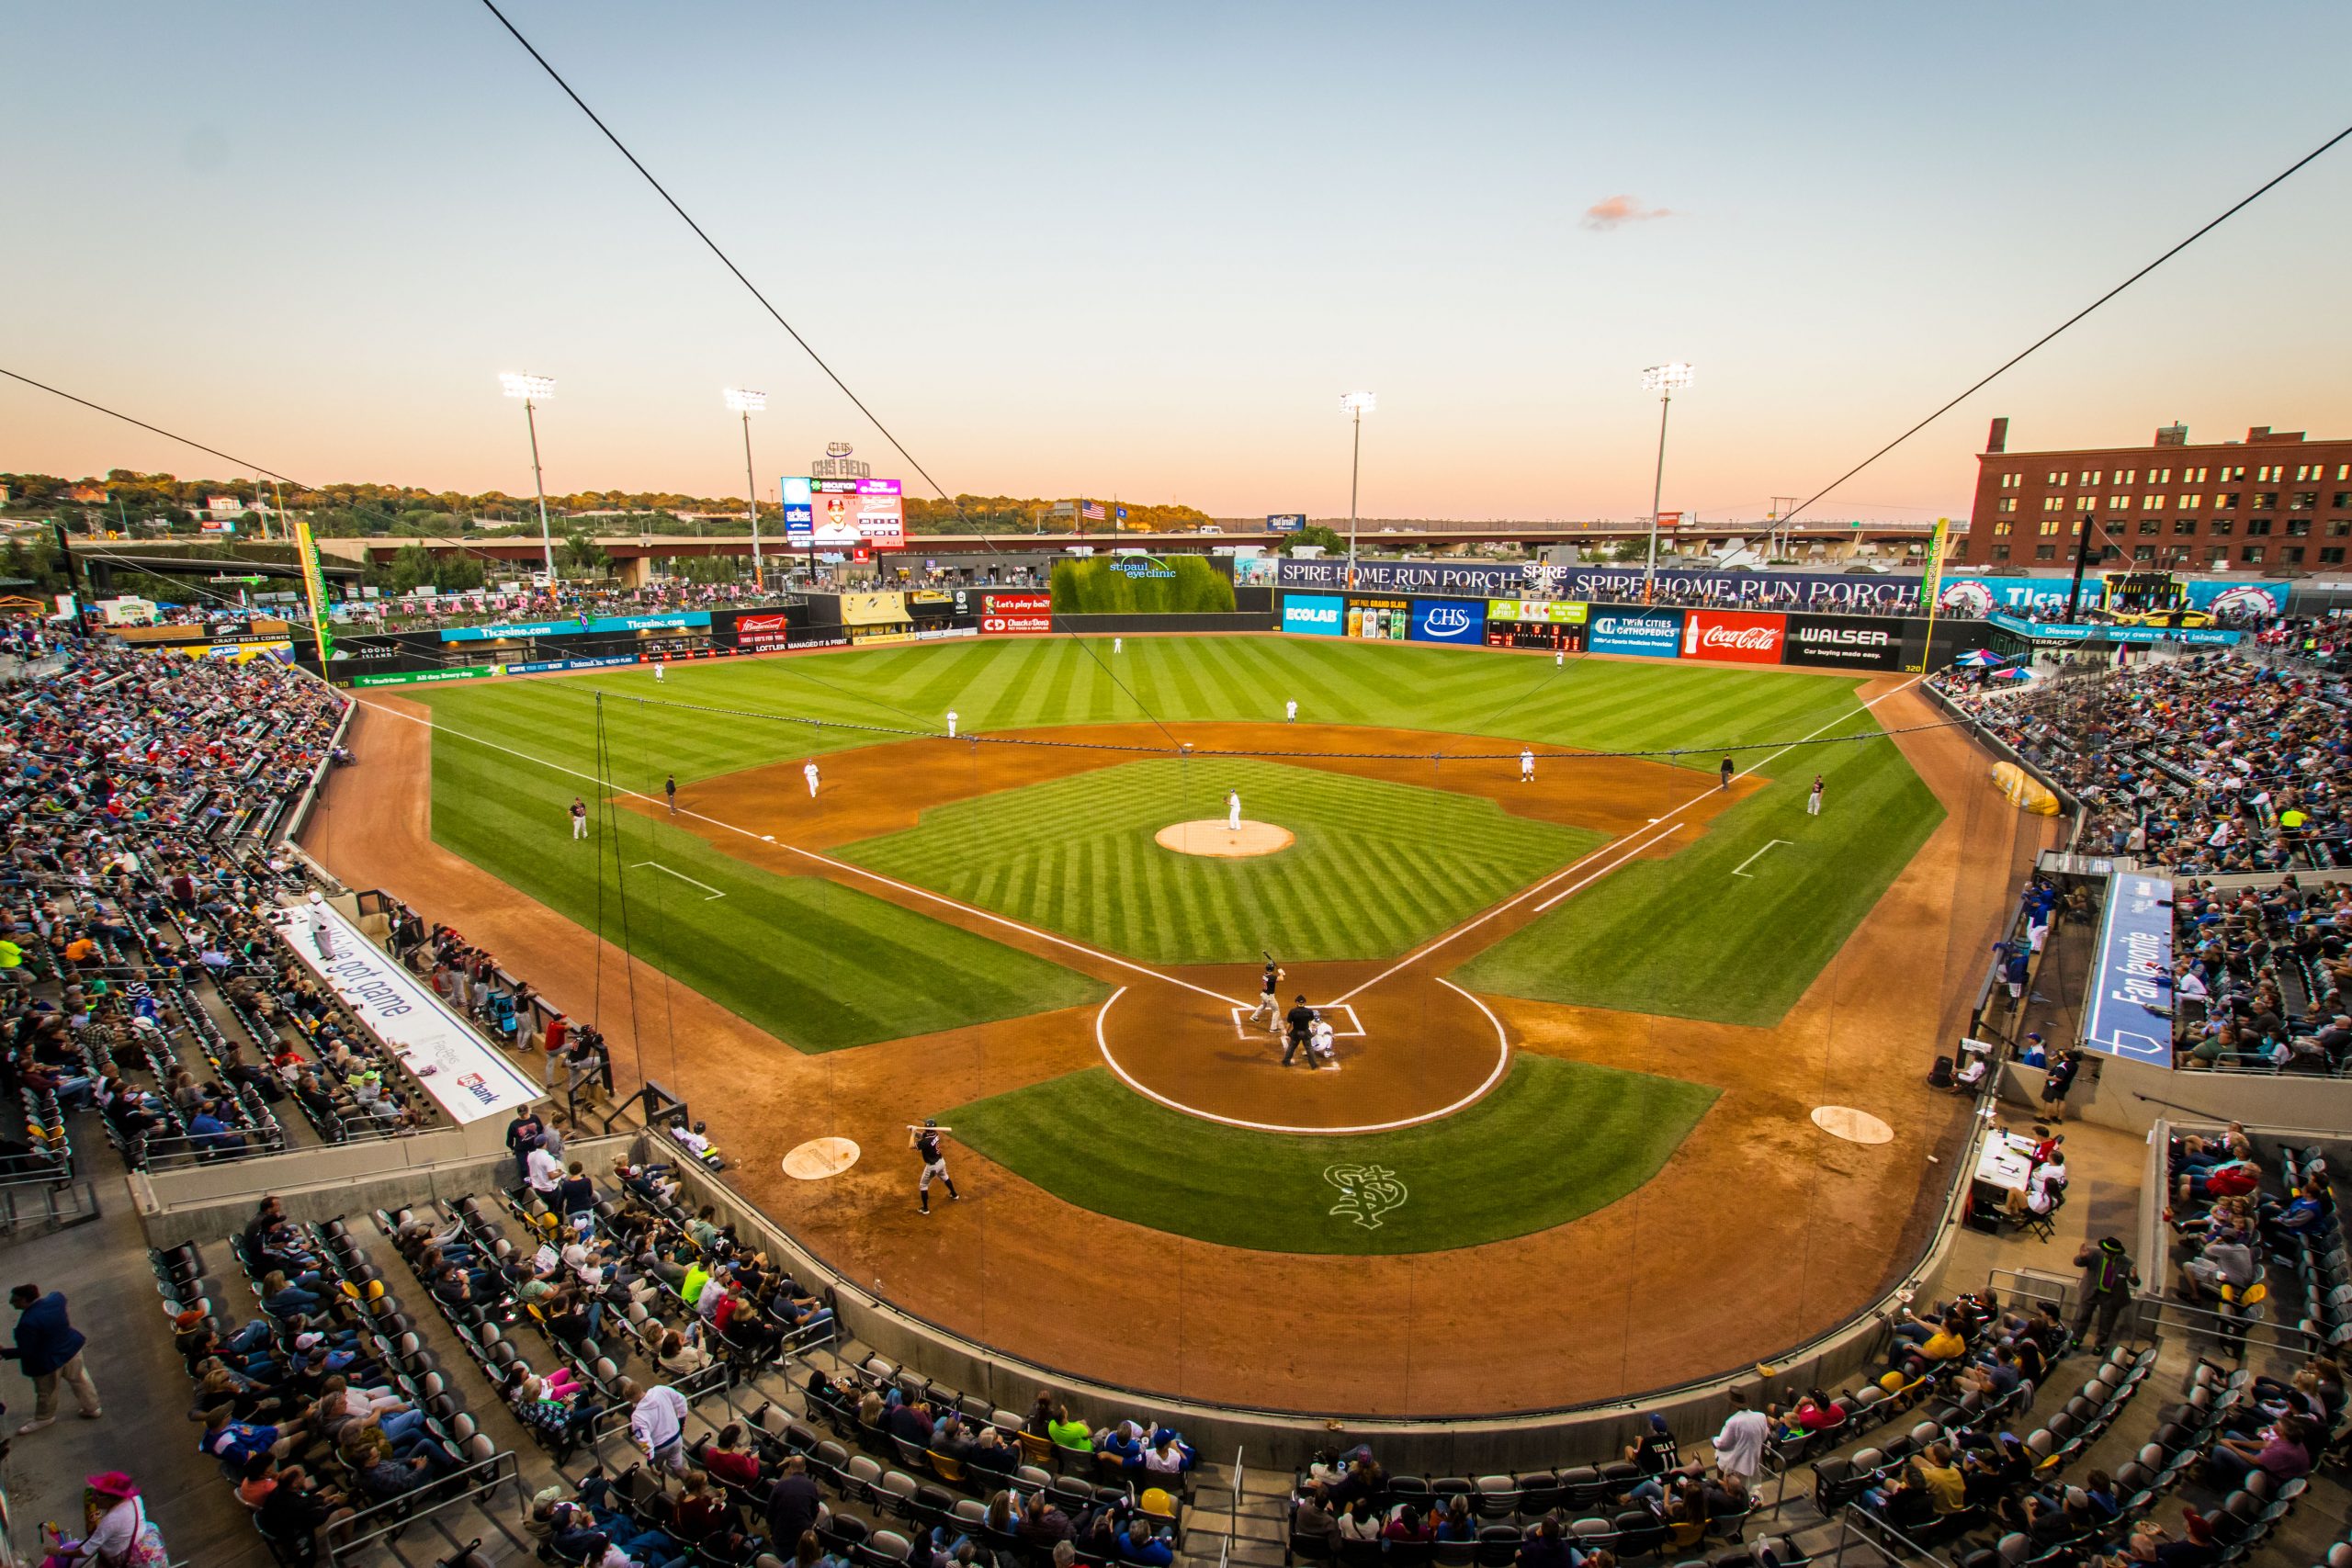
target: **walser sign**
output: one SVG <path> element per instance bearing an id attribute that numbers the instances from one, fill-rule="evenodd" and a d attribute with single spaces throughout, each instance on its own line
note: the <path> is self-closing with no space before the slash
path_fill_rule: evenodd
<path id="1" fill-rule="evenodd" d="M 1881 617 L 1792 615 L 1785 616 L 1781 660 L 1790 665 L 1873 671 L 1894 671 L 1904 668 L 1904 623 L 1899 619 Z"/>

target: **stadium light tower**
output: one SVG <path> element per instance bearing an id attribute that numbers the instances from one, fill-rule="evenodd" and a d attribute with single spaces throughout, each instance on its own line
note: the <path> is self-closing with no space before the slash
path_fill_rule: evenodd
<path id="1" fill-rule="evenodd" d="M 551 398 L 555 382 L 550 377 L 509 372 L 499 375 L 505 396 L 525 401 L 530 441 L 538 513 L 542 527 L 544 567 L 551 591 L 554 586 L 556 572 L 536 433 L 535 412 L 537 401 Z"/>
<path id="2" fill-rule="evenodd" d="M 1342 395 L 1340 404 L 1343 412 L 1350 415 L 1353 428 L 1351 458 L 1349 549 L 1346 585 L 1351 588 L 1355 586 L 1358 529 L 1357 513 L 1358 483 L 1360 472 L 1361 428 L 1363 416 L 1376 408 L 1375 395 L 1369 391 L 1352 391 Z"/>
<path id="3" fill-rule="evenodd" d="M 1644 590 L 1644 604 L 1652 604 L 1658 530 L 1658 512 L 1662 492 L 1662 479 L 1668 414 L 1674 393 L 1690 386 L 1693 377 L 1692 367 L 1686 363 L 1677 362 L 1647 367 L 1643 373 L 1644 389 L 1658 392 L 1661 398 L 1661 421 L 1654 484 L 1653 507 L 1649 521 L 1647 553 Z"/>
<path id="4" fill-rule="evenodd" d="M 747 511 L 750 515 L 755 585 L 764 588 L 763 570 L 756 507 L 756 491 L 749 429 L 749 417 L 752 412 L 764 411 L 766 399 L 764 392 L 737 388 L 727 388 L 724 391 L 727 407 L 741 414 L 747 476 Z"/>

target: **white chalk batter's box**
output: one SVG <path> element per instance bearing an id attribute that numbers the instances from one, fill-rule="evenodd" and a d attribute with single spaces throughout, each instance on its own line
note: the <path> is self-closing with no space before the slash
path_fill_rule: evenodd
<path id="1" fill-rule="evenodd" d="M 1333 1025 L 1334 1038 L 1365 1037 L 1365 1033 L 1351 1003 L 1325 1004 L 1316 1010 Z M 1229 1010 L 1238 1039 L 1248 1039 L 1256 1030 L 1256 1026 L 1249 1022 L 1250 1010 L 1234 1006 Z"/>

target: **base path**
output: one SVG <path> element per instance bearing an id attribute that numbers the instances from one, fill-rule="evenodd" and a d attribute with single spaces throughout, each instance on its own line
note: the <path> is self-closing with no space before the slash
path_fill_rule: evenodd
<path id="1" fill-rule="evenodd" d="M 640 1001 L 641 1029 L 627 1015 L 621 954 L 442 849 L 429 836 L 430 733 L 383 710 L 427 711 L 372 694 L 354 724 L 356 766 L 334 771 L 305 845 L 354 886 L 382 888 L 458 928 L 555 1000 L 587 1018 L 603 976 L 601 1019 L 623 1077 L 649 1074 L 683 1093 L 738 1165 L 729 1179 L 855 1285 L 953 1330 L 1048 1367 L 1189 1398 L 1297 1410 L 1426 1416 L 1495 1413 L 1624 1397 L 1780 1353 L 1865 1304 L 1927 1235 L 1966 1130 L 1963 1105 L 1923 1084 L 1928 1063 L 1963 1024 L 2011 886 L 2059 827 L 2018 813 L 1991 788 L 1984 759 L 1960 733 L 1932 730 L 1896 741 L 1950 814 L 1783 1021 L 1770 1030 L 1488 998 L 1516 1048 L 1679 1077 L 1721 1088 L 1723 1096 L 1652 1182 L 1616 1204 L 1541 1235 L 1443 1253 L 1373 1258 L 1258 1253 L 1194 1243 L 1075 1208 L 957 1146 L 949 1159 L 966 1201 L 922 1218 L 905 1122 L 953 1104 L 1102 1066 L 1094 1007 L 807 1057 L 673 984 L 666 987 L 674 1028 L 664 1027 L 662 1000 Z M 907 770 L 905 747 L 836 754 L 824 764 L 829 786 L 869 765 L 876 787 L 838 816 L 789 809 L 789 792 L 757 788 L 763 821 L 729 807 L 749 803 L 750 774 L 682 789 L 682 804 L 800 842 L 800 823 L 831 825 L 834 843 L 909 824 L 927 799 L 1006 787 L 1012 780 L 951 786 L 956 770 Z M 1574 818 L 1620 839 L 1658 814 L 1659 791 L 1713 789 L 1713 779 L 1650 763 L 1580 762 L 1518 785 L 1513 760 L 1443 767 L 1445 786 L 1525 797 L 1622 766 L 1620 784 L 1647 779 L 1609 800 L 1599 789 L 1578 809 L 1614 814 Z M 802 1180 L 784 1174 L 785 1153 L 817 1137 L 846 1137 L 866 1156 L 831 1179 Z M 1867 1112 L 1894 1132 L 1886 1145 L 1864 1145 L 1832 1137 L 1809 1119 L 1825 1103 Z M 1384 747 L 1382 732 L 1303 727 L 1186 727 L 1188 739 L 1204 729 L 1272 730 L 1290 744 Z M 1901 693 L 1874 711 L 1888 728 L 1938 716 L 1916 693 Z M 1342 1038 L 1340 1074 L 1317 1074 L 1317 1094 L 1370 1086 Z M 735 852 L 787 874 L 807 874 L 808 863 L 749 841 Z M 1111 1011 L 1177 988 L 1104 968 L 1113 985 L 1136 985 Z M 1263 1068 L 1283 1093 L 1305 1092 L 1303 1069 Z M 636 970 L 640 998 L 663 998 L 662 976 Z M 1254 970 L 1216 989 L 1254 999 Z M 1299 975 L 1318 1000 L 1338 976 Z M 1447 738 L 1459 750 L 1505 750 L 1493 742 Z M 1351 1004 L 1374 1006 L 1402 974 Z"/>

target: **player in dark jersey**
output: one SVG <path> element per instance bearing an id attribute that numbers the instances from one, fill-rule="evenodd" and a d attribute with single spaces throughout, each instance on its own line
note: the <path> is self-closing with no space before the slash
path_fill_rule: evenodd
<path id="1" fill-rule="evenodd" d="M 922 1127 L 910 1130 L 910 1144 L 922 1164 L 919 1183 L 919 1201 L 921 1213 L 930 1213 L 928 1196 L 930 1187 L 934 1179 L 944 1182 L 951 1201 L 960 1201 L 960 1195 L 948 1174 L 935 1119 L 927 1119 Z"/>

